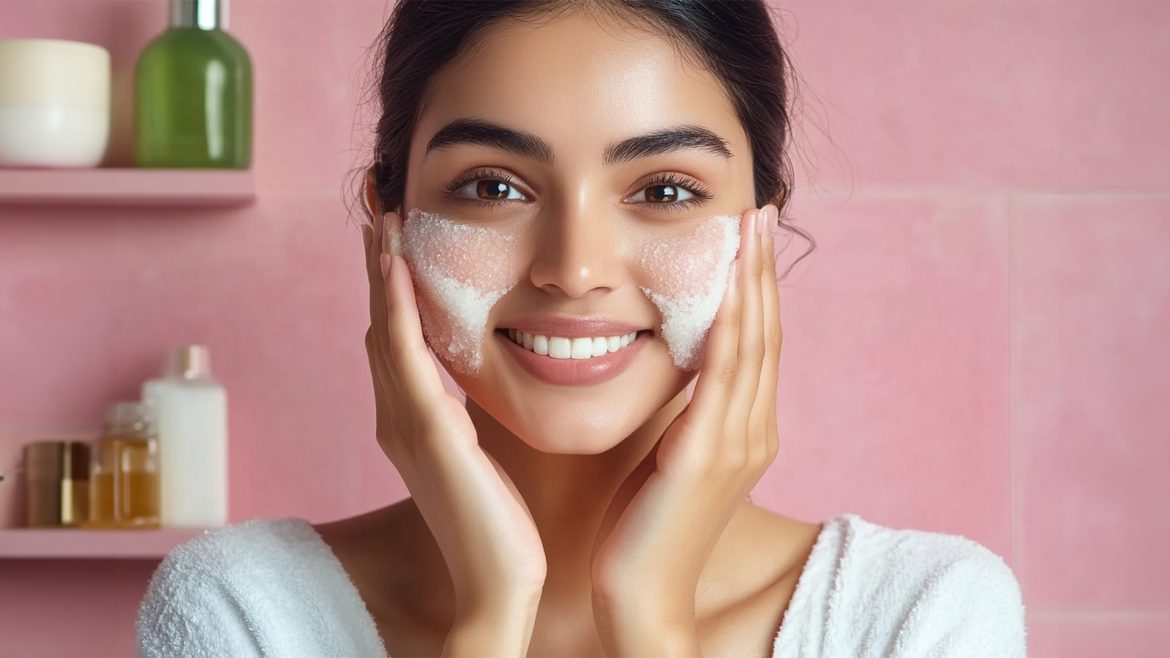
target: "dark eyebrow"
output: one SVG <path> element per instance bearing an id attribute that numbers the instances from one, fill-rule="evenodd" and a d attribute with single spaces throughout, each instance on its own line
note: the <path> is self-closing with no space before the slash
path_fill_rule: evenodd
<path id="1" fill-rule="evenodd" d="M 425 154 L 456 144 L 478 144 L 497 148 L 550 165 L 555 161 L 552 147 L 538 136 L 485 120 L 475 119 L 458 119 L 447 124 L 434 135 L 427 144 Z M 725 140 L 706 128 L 695 125 L 680 125 L 629 138 L 607 146 L 604 153 L 604 161 L 607 166 L 623 163 L 638 158 L 667 153 L 690 148 L 697 148 L 708 151 L 727 159 L 733 157 Z"/>
<path id="2" fill-rule="evenodd" d="M 733 158 L 725 140 L 706 128 L 696 125 L 680 125 L 659 130 L 625 139 L 620 142 L 607 146 L 604 153 L 604 161 L 606 165 L 620 164 L 637 158 L 658 155 L 686 149 L 695 148 L 707 151 L 726 159 Z"/>

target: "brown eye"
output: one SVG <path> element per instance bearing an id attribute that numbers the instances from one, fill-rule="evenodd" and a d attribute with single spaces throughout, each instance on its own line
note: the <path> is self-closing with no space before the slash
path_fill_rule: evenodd
<path id="1" fill-rule="evenodd" d="M 458 201 L 463 201 L 488 205 L 501 204 L 510 201 L 524 201 L 528 199 L 517 188 L 515 179 L 503 172 L 497 172 L 492 170 L 480 169 L 455 180 L 443 188 L 444 193 Z"/>
<path id="2" fill-rule="evenodd" d="M 501 181 L 495 180 L 479 180 L 476 191 L 479 198 L 494 200 L 506 200 L 508 197 L 508 190 L 511 186 Z"/>
<path id="3" fill-rule="evenodd" d="M 646 200 L 651 201 L 660 201 L 667 204 L 673 203 L 679 199 L 679 192 L 680 188 L 673 185 L 648 185 L 646 188 Z"/>
<path id="4" fill-rule="evenodd" d="M 691 194 L 687 189 L 678 186 L 667 184 L 648 185 L 645 189 L 648 191 L 646 195 L 646 199 L 654 202 L 671 203 L 680 201 L 679 196 L 680 189 L 685 194 Z M 680 200 L 685 200 L 691 197 L 685 197 Z"/>

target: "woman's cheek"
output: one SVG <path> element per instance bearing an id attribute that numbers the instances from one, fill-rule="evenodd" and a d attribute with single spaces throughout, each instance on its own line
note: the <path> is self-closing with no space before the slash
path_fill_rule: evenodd
<path id="1" fill-rule="evenodd" d="M 636 258 L 648 278 L 648 285 L 639 288 L 659 310 L 662 318 L 661 334 L 666 342 L 675 366 L 683 370 L 693 370 L 699 368 L 705 339 L 714 319 L 727 286 L 729 266 L 736 256 L 739 244 L 739 216 L 718 215 L 700 224 L 690 234 L 657 239 L 639 237 L 626 247 L 627 253 Z"/>
<path id="2" fill-rule="evenodd" d="M 466 225 L 436 214 L 414 208 L 409 211 L 402 227 L 401 247 L 422 294 L 417 295 L 424 337 L 433 350 L 460 373 L 473 374 L 482 366 L 482 348 L 491 309 L 519 280 L 515 265 L 520 244 L 519 236 L 484 227 Z"/>
<path id="3" fill-rule="evenodd" d="M 403 226 L 400 244 L 419 288 L 418 303 L 424 336 L 433 350 L 460 373 L 473 374 L 482 366 L 482 348 L 492 307 L 519 281 L 520 235 L 463 223 L 416 208 L 409 211 Z M 687 235 L 657 238 L 643 234 L 631 235 L 622 246 L 624 254 L 635 259 L 648 278 L 641 290 L 658 309 L 662 317 L 661 332 L 677 369 L 694 370 L 700 363 L 703 344 L 727 286 L 727 272 L 739 246 L 739 217 L 721 214 L 706 220 Z"/>

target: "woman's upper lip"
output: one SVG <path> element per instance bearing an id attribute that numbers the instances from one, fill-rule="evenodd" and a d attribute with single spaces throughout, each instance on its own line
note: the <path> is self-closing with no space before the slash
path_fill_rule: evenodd
<path id="1" fill-rule="evenodd" d="M 612 317 L 598 315 L 576 316 L 557 314 L 529 314 L 499 323 L 498 329 L 515 329 L 529 333 L 570 338 L 581 337 L 616 336 L 644 329 L 643 325 Z"/>

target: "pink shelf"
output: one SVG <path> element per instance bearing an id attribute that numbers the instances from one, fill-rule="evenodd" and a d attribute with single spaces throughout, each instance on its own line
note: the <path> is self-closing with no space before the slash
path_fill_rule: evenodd
<path id="1" fill-rule="evenodd" d="M 47 558 L 84 559 L 92 558 L 105 559 L 117 558 L 126 559 L 162 558 L 173 548 L 183 542 L 213 528 L 193 527 L 134 530 L 92 530 L 69 528 L 30 528 L 0 529 L 0 559 L 43 559 Z"/>
<path id="2" fill-rule="evenodd" d="M 212 206 L 237 206 L 252 203 L 255 199 L 254 178 L 251 170 L 91 168 L 55 169 L 0 169 L 0 205 L 35 205 L 48 206 L 61 205 Z"/>

